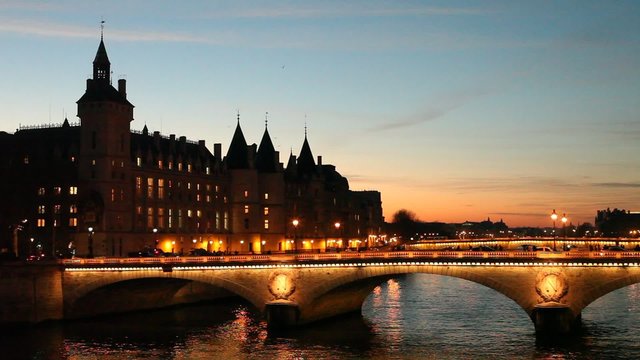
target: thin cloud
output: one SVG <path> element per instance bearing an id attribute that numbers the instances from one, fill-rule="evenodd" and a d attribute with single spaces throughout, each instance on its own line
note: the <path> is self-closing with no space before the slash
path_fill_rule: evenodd
<path id="1" fill-rule="evenodd" d="M 603 182 L 601 183 L 593 183 L 592 185 L 597 187 L 614 188 L 640 188 L 640 183 L 636 183 L 616 182 Z"/>
<path id="2" fill-rule="evenodd" d="M 362 4 L 357 5 L 341 4 L 330 4 L 330 6 L 318 7 L 273 6 L 268 8 L 264 7 L 254 7 L 232 8 L 218 11 L 204 15 L 203 18 L 256 18 L 295 19 L 357 17 L 363 18 L 368 17 L 443 16 L 477 16 L 491 14 L 495 12 L 493 10 L 478 8 L 432 7 L 378 7 L 369 3 L 367 7 L 363 7 Z"/>
<path id="3" fill-rule="evenodd" d="M 493 213 L 489 213 L 489 215 L 508 216 L 525 217 L 546 217 L 549 215 L 535 212 L 492 212 Z"/>
<path id="4" fill-rule="evenodd" d="M 75 26 L 53 23 L 47 23 L 32 21 L 27 21 L 0 19 L 0 32 L 47 37 L 72 38 L 89 38 L 93 39 L 97 36 L 95 27 L 89 27 Z M 183 42 L 206 43 L 215 43 L 212 39 L 188 34 L 164 32 L 150 32 L 114 30 L 108 30 L 110 40 L 123 41 L 146 41 L 151 42 L 155 41 L 166 42 Z"/>

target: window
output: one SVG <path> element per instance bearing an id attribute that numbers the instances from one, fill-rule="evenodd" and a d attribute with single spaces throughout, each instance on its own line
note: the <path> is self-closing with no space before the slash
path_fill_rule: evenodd
<path id="1" fill-rule="evenodd" d="M 178 211 L 178 228 L 181 229 L 183 228 L 183 222 L 182 211 L 180 208 Z"/>
<path id="2" fill-rule="evenodd" d="M 162 160 L 158 160 L 158 167 L 159 169 L 163 169 L 163 162 Z"/>
<path id="3" fill-rule="evenodd" d="M 245 205 L 244 208 L 244 213 L 247 214 L 249 213 L 249 205 Z"/>
<path id="4" fill-rule="evenodd" d="M 72 195 L 77 195 L 78 189 L 76 186 L 71 186 L 69 189 L 69 194 Z"/>
<path id="5" fill-rule="evenodd" d="M 154 208 L 152 207 L 148 207 L 147 212 L 147 228 L 153 228 L 154 226 Z"/>
<path id="6" fill-rule="evenodd" d="M 267 230 L 269 229 L 269 221 L 270 220 L 266 219 L 264 221 L 264 229 Z"/>
<path id="7" fill-rule="evenodd" d="M 164 179 L 158 179 L 158 199 L 162 200 L 163 198 L 164 200 Z"/>
<path id="8" fill-rule="evenodd" d="M 202 214 L 201 210 L 197 210 L 196 213 L 197 218 L 201 218 Z"/>
<path id="9" fill-rule="evenodd" d="M 206 195 L 206 202 L 210 203 L 211 201 L 211 196 L 210 195 Z"/>
<path id="10" fill-rule="evenodd" d="M 178 171 L 182 171 L 182 164 L 180 161 L 178 164 Z"/>
<path id="11" fill-rule="evenodd" d="M 168 169 L 171 170 L 173 169 L 173 163 L 174 162 L 170 161 L 168 163 Z"/>
<path id="12" fill-rule="evenodd" d="M 201 200 L 201 195 L 198 193 L 196 196 L 196 199 L 199 203 Z"/>
<path id="13" fill-rule="evenodd" d="M 267 200 L 269 199 L 269 193 L 264 193 L 264 199 Z"/>
<path id="14" fill-rule="evenodd" d="M 163 228 L 164 228 L 164 208 L 158 208 L 158 227 Z"/>
<path id="15" fill-rule="evenodd" d="M 136 196 L 141 196 L 142 192 L 141 186 L 142 182 L 141 177 L 136 177 L 135 184 Z"/>
<path id="16" fill-rule="evenodd" d="M 29 156 L 27 155 L 25 155 L 23 159 L 24 164 L 27 165 L 29 164 Z"/>
<path id="17" fill-rule="evenodd" d="M 124 189 L 120 189 L 120 201 L 124 201 L 124 197 L 125 197 L 124 193 Z"/>
<path id="18" fill-rule="evenodd" d="M 226 210 L 224 213 L 224 229 L 227 230 L 229 229 L 228 213 Z"/>
<path id="19" fill-rule="evenodd" d="M 70 206 L 69 212 L 72 214 L 76 214 L 78 212 L 77 205 L 73 204 L 71 205 Z"/>
<path id="20" fill-rule="evenodd" d="M 61 205 L 57 204 L 58 205 L 54 205 L 53 210 L 54 208 L 54 214 L 60 214 L 61 212 Z"/>
<path id="21" fill-rule="evenodd" d="M 45 227 L 46 225 L 46 223 L 45 219 L 37 219 L 37 227 Z"/>
<path id="22" fill-rule="evenodd" d="M 115 202 L 116 198 L 116 190 L 117 189 L 113 188 L 111 190 L 111 202 Z"/>
<path id="23" fill-rule="evenodd" d="M 249 193 L 248 190 L 245 190 L 244 193 L 244 197 L 247 198 L 248 198 Z"/>
<path id="24" fill-rule="evenodd" d="M 77 225 L 78 221 L 77 218 L 69 218 L 69 227 L 77 227 Z"/>
<path id="25" fill-rule="evenodd" d="M 205 173 L 208 175 L 210 175 L 210 168 L 208 165 L 205 169 Z"/>
<path id="26" fill-rule="evenodd" d="M 193 165 L 189 164 L 187 166 L 187 172 L 190 172 L 188 173 L 192 172 L 192 166 Z"/>
<path id="27" fill-rule="evenodd" d="M 173 227 L 173 209 L 168 209 L 168 228 L 172 229 Z"/>
<path id="28" fill-rule="evenodd" d="M 43 187 L 39 187 L 41 188 L 38 188 L 37 194 L 40 196 L 44 196 L 46 193 L 45 188 Z"/>
<path id="29" fill-rule="evenodd" d="M 187 189 L 190 190 L 191 188 L 191 184 L 189 181 L 187 184 Z"/>
<path id="30" fill-rule="evenodd" d="M 249 220 L 250 219 L 246 218 L 244 220 L 244 227 L 245 229 L 249 229 Z"/>
<path id="31" fill-rule="evenodd" d="M 61 187 L 54 187 L 53 190 L 55 195 L 60 195 L 61 193 Z"/>
<path id="32" fill-rule="evenodd" d="M 46 205 L 39 205 L 37 210 L 38 214 L 45 214 L 46 207 L 44 206 Z"/>
<path id="33" fill-rule="evenodd" d="M 148 178 L 147 181 L 147 196 L 149 199 L 153 199 L 154 191 L 154 179 L 152 178 Z"/>
<path id="34" fill-rule="evenodd" d="M 190 218 L 191 218 L 193 214 L 191 209 L 188 209 L 187 212 L 187 217 Z"/>
<path id="35" fill-rule="evenodd" d="M 269 207 L 264 207 L 264 214 L 265 216 L 269 215 Z"/>
<path id="36" fill-rule="evenodd" d="M 142 161 L 141 157 L 136 157 L 136 165 L 139 167 L 143 166 L 142 165 Z"/>
<path id="37" fill-rule="evenodd" d="M 220 212 L 218 211 L 216 211 L 215 218 L 215 226 L 218 231 L 220 228 Z"/>

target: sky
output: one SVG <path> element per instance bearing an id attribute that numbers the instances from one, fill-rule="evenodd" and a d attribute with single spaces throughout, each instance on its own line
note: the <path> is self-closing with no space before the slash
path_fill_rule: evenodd
<path id="1" fill-rule="evenodd" d="M 104 38 L 114 78 L 126 78 L 128 98 L 136 106 L 131 129 L 141 130 L 145 124 L 153 131 L 206 141 L 209 148 L 220 142 L 226 154 L 239 112 L 241 125 L 248 143 L 259 143 L 268 117 L 268 129 L 285 165 L 290 152 L 299 154 L 306 128 L 312 152 L 348 178 L 351 190 L 380 190 L 387 221 L 400 209 L 409 209 L 422 221 L 460 222 L 503 219 L 509 226 L 551 226 L 550 212 L 566 213 L 571 223 L 593 222 L 597 209 L 620 208 L 640 212 L 640 1 L 183 1 L 0 1 L 0 130 L 12 133 L 21 126 L 78 121 L 75 102 L 83 95 L 100 37 L 100 22 L 104 20 Z"/>

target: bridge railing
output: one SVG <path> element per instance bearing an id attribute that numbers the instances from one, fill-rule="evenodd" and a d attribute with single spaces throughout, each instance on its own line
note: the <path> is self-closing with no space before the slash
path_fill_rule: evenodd
<path id="1" fill-rule="evenodd" d="M 390 252 L 374 251 L 358 252 L 323 253 L 305 254 L 246 254 L 226 256 L 186 257 L 160 257 L 138 258 L 126 258 L 106 257 L 87 259 L 76 258 L 62 260 L 63 264 L 68 266 L 79 265 L 128 265 L 143 264 L 147 265 L 158 264 L 211 263 L 263 262 L 328 261 L 334 261 L 360 259 L 411 259 L 418 258 L 473 259 L 587 259 L 610 258 L 620 259 L 627 258 L 635 259 L 640 258 L 640 252 L 632 251 L 578 251 L 556 252 L 506 251 L 493 251 L 489 252 L 473 251 L 396 251 Z"/>

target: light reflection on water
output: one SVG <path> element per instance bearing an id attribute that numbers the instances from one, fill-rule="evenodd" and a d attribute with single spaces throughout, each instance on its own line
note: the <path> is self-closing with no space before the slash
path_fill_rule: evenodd
<path id="1" fill-rule="evenodd" d="M 640 358 L 640 286 L 634 285 L 617 291 L 599 299 L 583 311 L 584 332 L 576 336 L 549 340 L 536 338 L 533 325 L 524 311 L 511 300 L 492 290 L 464 280 L 434 275 L 414 274 L 391 279 L 375 288 L 363 306 L 363 314 L 334 319 L 303 328 L 281 333 L 268 332 L 264 323 L 248 304 L 240 302 L 200 305 L 160 311 L 130 314 L 92 320 L 54 324 L 2 334 L 0 345 L 2 359 L 177 359 L 418 359 L 476 358 L 517 359 L 548 358 L 563 359 Z"/>

